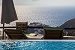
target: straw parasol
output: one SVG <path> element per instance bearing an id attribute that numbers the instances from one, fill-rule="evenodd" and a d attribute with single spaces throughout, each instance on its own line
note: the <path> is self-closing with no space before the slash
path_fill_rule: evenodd
<path id="1" fill-rule="evenodd" d="M 2 0 L 2 13 L 1 20 L 1 24 L 3 24 L 3 40 L 4 38 L 4 27 L 5 23 L 8 24 L 13 21 L 18 20 L 16 12 L 14 6 L 13 0 Z"/>

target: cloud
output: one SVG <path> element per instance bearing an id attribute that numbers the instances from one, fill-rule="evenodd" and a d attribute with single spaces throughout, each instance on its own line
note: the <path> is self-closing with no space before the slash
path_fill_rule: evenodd
<path id="1" fill-rule="evenodd" d="M 15 5 L 20 5 L 33 6 L 75 6 L 75 0 L 13 0 Z M 1 2 L 0 3 L 1 5 Z M 0 1 L 1 1 L 1 0 L 0 0 Z"/>
<path id="2" fill-rule="evenodd" d="M 27 5 L 31 4 L 32 0 L 13 0 L 14 2 L 14 4 L 19 5 Z"/>
<path id="3" fill-rule="evenodd" d="M 38 0 L 34 5 L 40 6 L 38 5 L 43 6 L 75 6 L 75 0 Z"/>

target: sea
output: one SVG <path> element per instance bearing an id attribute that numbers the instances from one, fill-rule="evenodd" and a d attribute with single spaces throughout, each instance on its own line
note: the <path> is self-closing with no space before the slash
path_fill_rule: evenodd
<path id="1" fill-rule="evenodd" d="M 15 21 L 10 23 L 11 24 L 7 24 L 4 26 L 15 26 L 16 23 L 14 22 L 28 22 L 28 24 L 35 22 L 38 22 L 43 24 L 48 25 L 52 27 L 55 27 L 60 26 L 66 22 L 67 21 L 71 19 L 75 18 L 75 7 L 37 7 L 25 6 L 21 5 L 23 6 L 19 5 L 17 6 L 15 6 L 16 11 L 18 19 L 18 20 Z M 0 7 L 0 23 L 1 21 L 1 5 Z M 1 27 L 3 25 L 1 24 L 0 24 Z"/>

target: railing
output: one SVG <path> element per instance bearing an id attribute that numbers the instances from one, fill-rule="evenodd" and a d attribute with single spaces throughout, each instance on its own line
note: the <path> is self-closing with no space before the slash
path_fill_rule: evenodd
<path id="1" fill-rule="evenodd" d="M 32 28 L 37 28 L 40 29 L 41 27 L 43 29 L 44 27 L 41 26 L 27 26 L 27 28 L 33 29 Z M 11 29 L 13 28 L 13 29 L 16 29 L 16 26 L 11 26 L 9 27 L 9 26 L 4 27 L 6 29 L 6 28 L 9 28 L 10 29 L 11 28 Z M 75 28 L 63 28 L 63 30 L 75 30 Z M 0 27 L 0 29 L 3 29 L 3 27 Z M 49 27 L 45 27 L 45 28 L 49 28 Z M 1 34 L 2 34 L 2 31 Z M 52 28 L 50 27 L 50 28 Z M 65 33 L 65 34 L 67 34 Z"/>
<path id="2" fill-rule="evenodd" d="M 27 26 L 27 28 L 44 28 L 41 26 L 37 27 L 39 26 Z M 6 27 L 4 27 L 5 28 L 16 28 L 16 26 L 9 26 L 11 27 L 8 26 Z M 1 28 L 3 28 L 2 26 L 0 28 Z"/>

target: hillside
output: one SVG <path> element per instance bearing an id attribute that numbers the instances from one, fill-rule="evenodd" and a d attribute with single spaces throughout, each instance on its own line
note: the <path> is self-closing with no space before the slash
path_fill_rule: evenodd
<path id="1" fill-rule="evenodd" d="M 70 20 L 69 20 L 60 26 L 62 28 L 75 28 L 75 18 L 74 18 Z"/>

